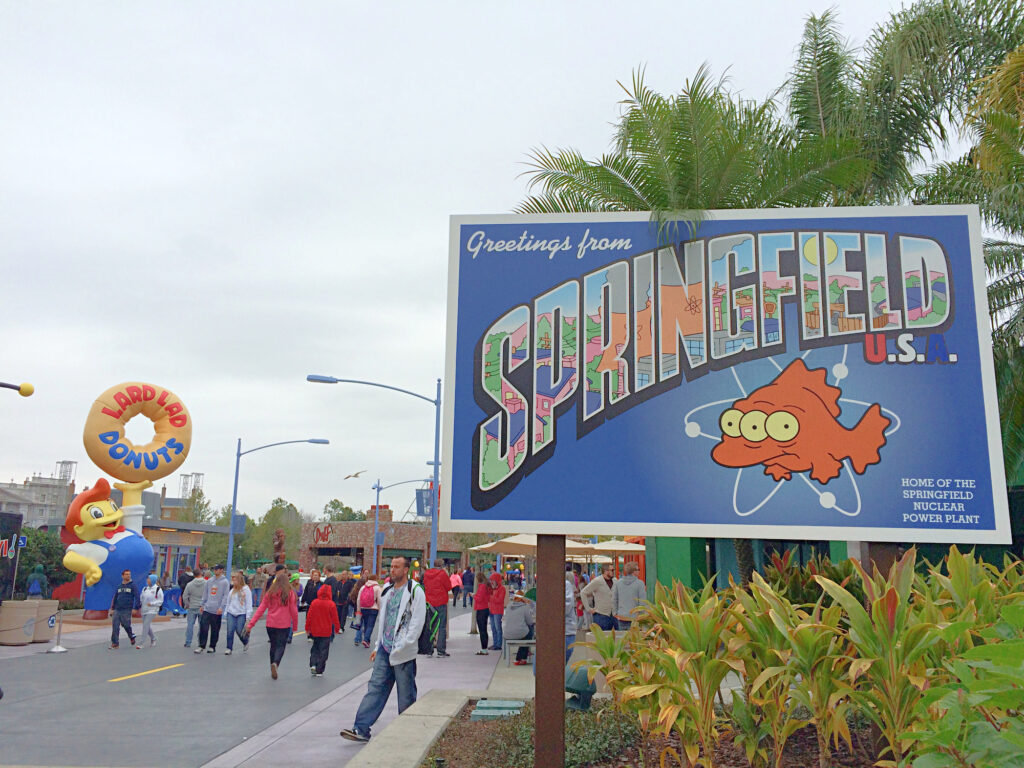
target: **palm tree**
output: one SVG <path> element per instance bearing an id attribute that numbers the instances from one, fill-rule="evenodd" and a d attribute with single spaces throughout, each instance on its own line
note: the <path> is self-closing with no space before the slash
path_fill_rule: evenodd
<path id="1" fill-rule="evenodd" d="M 874 30 L 858 56 L 841 36 L 836 15 L 831 11 L 807 19 L 794 68 L 785 88 L 790 117 L 801 136 L 838 136 L 856 142 L 870 169 L 863 186 L 836 203 L 860 205 L 906 203 L 914 187 L 913 170 L 941 148 L 950 136 L 952 125 L 963 121 L 977 92 L 979 79 L 1002 61 L 1008 50 L 1024 41 L 1024 6 L 1000 0 L 923 0 L 895 13 Z"/>
<path id="2" fill-rule="evenodd" d="M 1024 49 L 1023 45 L 1013 51 L 984 79 L 968 117 L 968 128 L 974 140 L 970 153 L 959 160 L 943 164 L 918 180 L 918 198 L 928 202 L 972 202 L 978 204 L 985 223 L 1003 236 L 999 239 L 986 239 L 985 260 L 989 276 L 988 301 L 993 333 L 1005 468 L 1008 480 L 1013 483 L 1024 466 L 1024 307 L 1024 133 Z"/>
<path id="3" fill-rule="evenodd" d="M 612 151 L 593 161 L 585 159 L 577 150 L 534 150 L 529 159 L 530 190 L 541 187 L 515 209 L 520 213 L 627 211 L 652 211 L 661 219 L 700 219 L 702 212 L 711 209 L 807 206 L 824 203 L 837 187 L 856 186 L 866 169 L 852 142 L 833 136 L 802 139 L 778 116 L 774 102 L 757 103 L 733 98 L 722 79 L 715 83 L 706 67 L 702 67 L 677 96 L 664 96 L 645 87 L 642 70 L 634 75 L 631 89 L 623 86 L 626 96 Z"/>

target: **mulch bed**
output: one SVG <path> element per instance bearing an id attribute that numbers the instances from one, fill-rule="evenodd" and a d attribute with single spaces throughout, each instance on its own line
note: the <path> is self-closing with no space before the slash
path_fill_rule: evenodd
<path id="1" fill-rule="evenodd" d="M 433 747 L 421 768 L 435 768 L 434 757 L 446 759 L 445 768 L 495 768 L 494 754 L 500 753 L 499 721 L 469 721 L 476 702 L 471 700 L 452 721 Z M 667 737 L 653 736 L 645 745 L 637 744 L 620 754 L 601 762 L 589 764 L 588 768 L 654 768 L 660 766 L 661 753 L 667 745 L 681 752 L 678 738 L 674 735 Z M 864 727 L 850 727 L 855 746 L 852 752 L 843 743 L 833 753 L 829 761 L 830 768 L 872 768 L 875 761 L 870 754 L 870 728 Z M 818 768 L 818 755 L 816 735 L 813 727 L 809 726 L 793 734 L 787 742 L 782 765 L 786 768 Z M 724 737 L 718 744 L 716 764 L 719 768 L 751 768 L 743 749 L 733 743 L 732 738 Z M 668 756 L 665 765 L 674 768 L 679 764 Z M 640 746 L 644 747 L 645 757 L 641 759 Z"/>

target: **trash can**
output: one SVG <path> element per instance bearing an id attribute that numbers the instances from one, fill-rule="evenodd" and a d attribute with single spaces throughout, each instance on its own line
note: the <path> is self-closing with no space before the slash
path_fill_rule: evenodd
<path id="1" fill-rule="evenodd" d="M 9 600 L 0 605 L 0 645 L 25 645 L 32 642 L 38 607 L 38 600 L 14 601 Z"/>
<path id="2" fill-rule="evenodd" d="M 60 601 L 54 600 L 37 600 L 38 605 L 36 614 L 33 634 L 31 643 L 47 643 L 52 641 L 54 636 L 56 624 L 56 615 Z"/>

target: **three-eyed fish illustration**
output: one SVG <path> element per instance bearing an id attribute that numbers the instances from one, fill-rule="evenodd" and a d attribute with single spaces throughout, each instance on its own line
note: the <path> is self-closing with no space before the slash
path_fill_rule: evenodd
<path id="1" fill-rule="evenodd" d="M 841 389 L 827 384 L 826 369 L 808 369 L 801 358 L 796 358 L 771 382 L 734 403 L 719 419 L 723 437 L 710 453 L 714 462 L 726 467 L 740 468 L 764 464 L 764 473 L 777 481 L 791 479 L 791 473 L 810 471 L 810 477 L 823 484 L 839 476 L 843 460 L 849 458 L 856 474 L 863 474 L 867 466 L 880 462 L 879 449 L 886 443 L 885 432 L 891 421 L 882 415 L 880 405 L 872 403 L 856 426 L 849 430 L 839 422 Z"/>

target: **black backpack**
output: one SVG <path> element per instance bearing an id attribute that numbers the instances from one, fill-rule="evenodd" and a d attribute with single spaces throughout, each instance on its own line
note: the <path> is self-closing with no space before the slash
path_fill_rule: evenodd
<path id="1" fill-rule="evenodd" d="M 435 608 L 425 601 L 425 607 L 426 611 L 424 625 L 418 639 L 418 654 L 432 654 L 434 645 L 440 624 L 440 617 L 438 612 Z M 407 589 L 412 595 L 414 582 L 410 579 L 407 583 Z M 393 588 L 390 584 L 381 592 L 381 599 Z M 404 623 L 406 616 L 399 620 L 399 630 Z M 411 601 L 406 605 L 411 613 Z"/>

